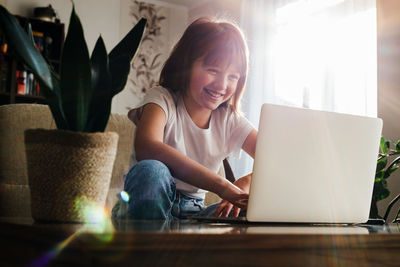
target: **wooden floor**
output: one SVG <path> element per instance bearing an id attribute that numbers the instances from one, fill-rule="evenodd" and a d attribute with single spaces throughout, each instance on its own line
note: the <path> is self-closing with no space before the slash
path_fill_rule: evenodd
<path id="1" fill-rule="evenodd" d="M 79 225 L 31 225 L 0 223 L 0 242 L 1 252 L 0 261 L 2 266 L 44 266 L 48 264 L 58 266 L 90 265 L 95 266 L 112 265 L 135 266 L 291 266 L 399 266 L 400 248 L 400 233 L 393 230 L 379 233 L 328 233 L 315 234 L 307 232 L 301 233 L 277 233 L 261 231 L 250 233 L 243 228 L 227 227 L 228 231 L 224 232 L 224 226 L 211 228 L 208 232 L 205 227 L 173 231 L 134 231 L 97 234 L 80 231 Z M 396 225 L 391 229 L 399 229 Z"/>

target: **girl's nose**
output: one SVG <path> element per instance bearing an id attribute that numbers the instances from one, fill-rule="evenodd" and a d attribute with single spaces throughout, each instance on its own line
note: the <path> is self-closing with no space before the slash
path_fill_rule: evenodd
<path id="1" fill-rule="evenodd" d="M 217 88 L 217 89 L 221 90 L 225 90 L 227 88 L 228 84 L 228 79 L 222 75 L 218 76 L 215 82 L 215 84 Z"/>

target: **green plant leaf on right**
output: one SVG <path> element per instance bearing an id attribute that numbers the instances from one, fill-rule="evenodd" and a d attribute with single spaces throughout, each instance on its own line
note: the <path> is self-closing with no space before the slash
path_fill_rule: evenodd
<path id="1" fill-rule="evenodd" d="M 397 141 L 397 143 L 392 143 L 395 145 L 395 149 L 390 149 L 391 141 L 382 136 L 380 140 L 380 147 L 382 154 L 379 154 L 378 156 L 373 192 L 370 213 L 370 218 L 382 218 L 378 213 L 377 202 L 386 198 L 389 197 L 390 193 L 389 189 L 387 187 L 387 180 L 394 172 L 400 168 L 399 164 L 400 162 L 400 141 Z M 390 162 L 389 159 L 397 155 L 395 159 Z"/>
<path id="2" fill-rule="evenodd" d="M 386 154 L 388 151 L 390 147 L 390 141 L 386 139 L 386 138 L 382 136 L 380 140 L 380 148 L 383 154 Z"/>
<path id="3" fill-rule="evenodd" d="M 376 171 L 377 173 L 381 171 L 386 167 L 387 163 L 387 157 L 385 156 L 383 157 L 377 161 L 377 167 Z"/>

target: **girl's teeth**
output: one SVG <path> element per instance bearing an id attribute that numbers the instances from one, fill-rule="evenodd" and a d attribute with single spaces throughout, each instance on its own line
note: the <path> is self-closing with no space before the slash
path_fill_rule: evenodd
<path id="1" fill-rule="evenodd" d="M 208 93 L 214 97 L 219 97 L 223 95 L 209 90 L 207 90 Z"/>

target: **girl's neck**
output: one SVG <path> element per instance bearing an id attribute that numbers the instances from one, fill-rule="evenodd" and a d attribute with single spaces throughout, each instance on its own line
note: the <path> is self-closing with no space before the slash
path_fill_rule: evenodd
<path id="1" fill-rule="evenodd" d="M 183 96 L 183 102 L 188 113 L 190 117 L 194 124 L 200 128 L 204 129 L 208 129 L 212 111 L 201 107 L 195 102 L 190 100 L 189 98 L 184 95 Z"/>

